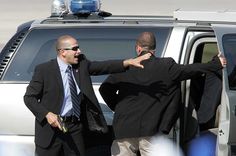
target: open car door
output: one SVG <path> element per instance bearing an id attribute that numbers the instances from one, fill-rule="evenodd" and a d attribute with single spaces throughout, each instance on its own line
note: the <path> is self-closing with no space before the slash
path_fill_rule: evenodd
<path id="1" fill-rule="evenodd" d="M 219 126 L 217 140 L 217 145 L 216 152 L 218 156 L 227 156 L 236 155 L 236 25 L 230 25 L 232 26 L 226 25 L 213 25 L 213 28 L 217 37 L 218 47 L 222 54 L 226 57 L 227 61 L 227 65 L 225 69 L 224 67 L 223 74 L 222 82 L 223 86 L 222 88 L 221 107 L 219 121 Z"/>

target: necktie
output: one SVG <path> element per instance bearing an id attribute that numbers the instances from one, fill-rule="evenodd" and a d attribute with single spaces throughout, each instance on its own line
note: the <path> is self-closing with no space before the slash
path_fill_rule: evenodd
<path id="1" fill-rule="evenodd" d="M 68 66 L 67 70 L 68 74 L 68 80 L 70 89 L 72 104 L 73 109 L 71 110 L 73 110 L 73 114 L 78 118 L 80 117 L 80 99 L 78 95 L 77 96 L 77 91 L 75 83 L 73 79 L 71 66 Z"/>

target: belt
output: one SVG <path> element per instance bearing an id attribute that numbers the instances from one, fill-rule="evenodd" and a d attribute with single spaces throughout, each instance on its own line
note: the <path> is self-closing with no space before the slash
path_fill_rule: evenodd
<path id="1" fill-rule="evenodd" d="M 74 122 L 72 123 L 80 122 L 80 119 L 75 116 L 71 115 L 73 116 L 64 116 L 60 117 L 63 119 L 63 122 Z"/>

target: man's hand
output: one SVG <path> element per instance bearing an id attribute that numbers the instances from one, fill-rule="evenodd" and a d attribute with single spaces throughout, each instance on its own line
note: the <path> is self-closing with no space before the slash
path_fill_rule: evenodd
<path id="1" fill-rule="evenodd" d="M 225 57 L 220 53 L 217 55 L 219 57 L 222 67 L 226 67 L 227 61 Z"/>
<path id="2" fill-rule="evenodd" d="M 142 61 L 150 58 L 151 54 L 149 53 L 146 54 L 141 56 L 140 56 L 134 59 L 123 60 L 125 61 L 123 63 L 124 67 L 133 66 L 143 68 L 145 67 L 141 64 Z"/>
<path id="3" fill-rule="evenodd" d="M 53 127 L 58 127 L 61 131 L 62 129 L 58 121 L 58 116 L 55 114 L 51 112 L 49 112 L 46 116 L 47 122 Z"/>

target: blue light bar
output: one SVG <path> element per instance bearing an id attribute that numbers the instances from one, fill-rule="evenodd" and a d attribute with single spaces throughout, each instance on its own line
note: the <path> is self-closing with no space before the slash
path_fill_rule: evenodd
<path id="1" fill-rule="evenodd" d="M 70 10 L 73 14 L 86 13 L 98 12 L 100 8 L 100 1 L 98 0 L 71 0 L 70 6 Z"/>

